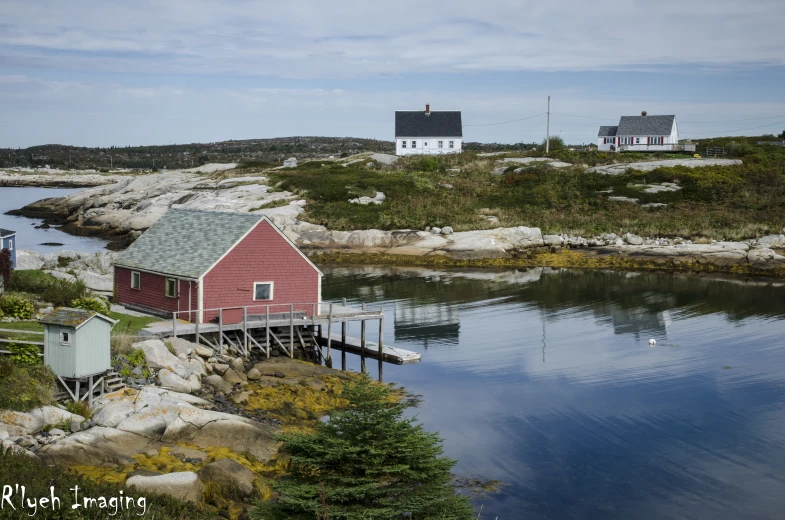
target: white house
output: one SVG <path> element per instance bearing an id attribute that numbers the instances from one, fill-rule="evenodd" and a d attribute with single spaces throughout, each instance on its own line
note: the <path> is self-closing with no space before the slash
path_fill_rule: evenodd
<path id="1" fill-rule="evenodd" d="M 695 151 L 695 145 L 685 145 L 679 144 L 678 130 L 675 115 L 657 115 L 649 116 L 645 111 L 639 116 L 621 116 L 618 126 L 600 126 L 597 143 L 599 151 L 649 151 L 653 152 L 688 151 Z"/>
<path id="2" fill-rule="evenodd" d="M 462 123 L 460 111 L 430 111 L 430 105 L 426 104 L 425 111 L 395 111 L 395 127 L 396 155 L 411 155 L 415 154 L 434 155 L 461 152 L 462 140 Z"/>

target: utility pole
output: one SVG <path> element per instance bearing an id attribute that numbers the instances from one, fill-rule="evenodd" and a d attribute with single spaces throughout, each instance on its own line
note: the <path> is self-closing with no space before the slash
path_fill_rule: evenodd
<path id="1" fill-rule="evenodd" d="M 548 96 L 547 120 L 546 129 L 546 154 L 549 153 L 549 134 L 550 112 L 550 96 Z"/>

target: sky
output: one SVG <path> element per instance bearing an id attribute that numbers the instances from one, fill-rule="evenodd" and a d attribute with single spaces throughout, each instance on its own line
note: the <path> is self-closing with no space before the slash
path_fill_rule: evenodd
<path id="1" fill-rule="evenodd" d="M 429 102 L 432 110 L 462 110 L 465 141 L 514 143 L 543 141 L 546 130 L 547 96 L 551 97 L 550 131 L 570 143 L 595 142 L 598 126 L 616 124 L 620 115 L 676 114 L 681 137 L 777 134 L 785 131 L 785 13 L 780 0 L 642 1 L 569 0 L 534 3 L 508 0 L 359 2 L 355 0 L 219 1 L 193 0 L 68 0 L 3 0 L 0 4 L 0 148 L 53 144 L 88 146 L 150 145 L 309 135 L 394 139 L 394 110 L 420 110 Z"/>

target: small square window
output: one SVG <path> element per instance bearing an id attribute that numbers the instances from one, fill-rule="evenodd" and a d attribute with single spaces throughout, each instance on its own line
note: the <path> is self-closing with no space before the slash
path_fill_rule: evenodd
<path id="1" fill-rule="evenodd" d="M 9 251 L 13 251 L 14 246 L 14 242 L 13 239 L 9 241 L 8 246 Z"/>
<path id="2" fill-rule="evenodd" d="M 167 278 L 165 288 L 165 296 L 168 297 L 172 297 L 172 298 L 176 297 L 176 280 L 172 278 Z"/>
<path id="3" fill-rule="evenodd" d="M 140 288 L 140 273 L 138 272 L 132 272 L 131 275 L 131 288 L 134 289 L 139 290 Z"/>
<path id="4" fill-rule="evenodd" d="M 437 146 L 439 148 L 443 148 L 443 141 L 438 141 Z"/>
<path id="5" fill-rule="evenodd" d="M 427 141 L 423 143 L 423 147 L 427 147 L 428 146 L 428 142 Z"/>
<path id="6" fill-rule="evenodd" d="M 449 148 L 454 148 L 454 141 L 450 140 L 448 144 Z"/>
<path id="7" fill-rule="evenodd" d="M 412 140 L 411 144 L 411 148 L 416 148 L 416 140 Z"/>
<path id="8" fill-rule="evenodd" d="M 635 138 L 635 142 L 636 144 L 640 144 L 640 138 Z"/>
<path id="9" fill-rule="evenodd" d="M 407 142 L 408 141 L 404 140 L 402 142 L 402 148 L 404 148 L 404 150 L 407 146 Z"/>
<path id="10" fill-rule="evenodd" d="M 254 285 L 254 301 L 267 301 L 273 299 L 273 282 L 255 282 Z"/>
<path id="11" fill-rule="evenodd" d="M 66 331 L 61 331 L 60 336 L 60 343 L 66 345 L 70 345 L 70 332 Z"/>

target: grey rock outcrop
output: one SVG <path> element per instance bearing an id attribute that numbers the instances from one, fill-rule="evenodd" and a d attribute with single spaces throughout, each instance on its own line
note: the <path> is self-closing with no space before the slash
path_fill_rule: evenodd
<path id="1" fill-rule="evenodd" d="M 243 497 L 249 497 L 254 493 L 255 489 L 253 484 L 255 476 L 252 472 L 234 460 L 228 459 L 223 459 L 206 465 L 198 471 L 198 475 L 202 481 L 217 484 L 222 490 L 231 494 L 237 493 Z"/>
<path id="2" fill-rule="evenodd" d="M 164 494 L 185 501 L 197 503 L 201 501 L 205 489 L 197 474 L 192 472 L 177 472 L 155 476 L 146 476 L 140 475 L 134 476 L 126 480 L 126 486 L 133 487 L 142 492 Z"/>

